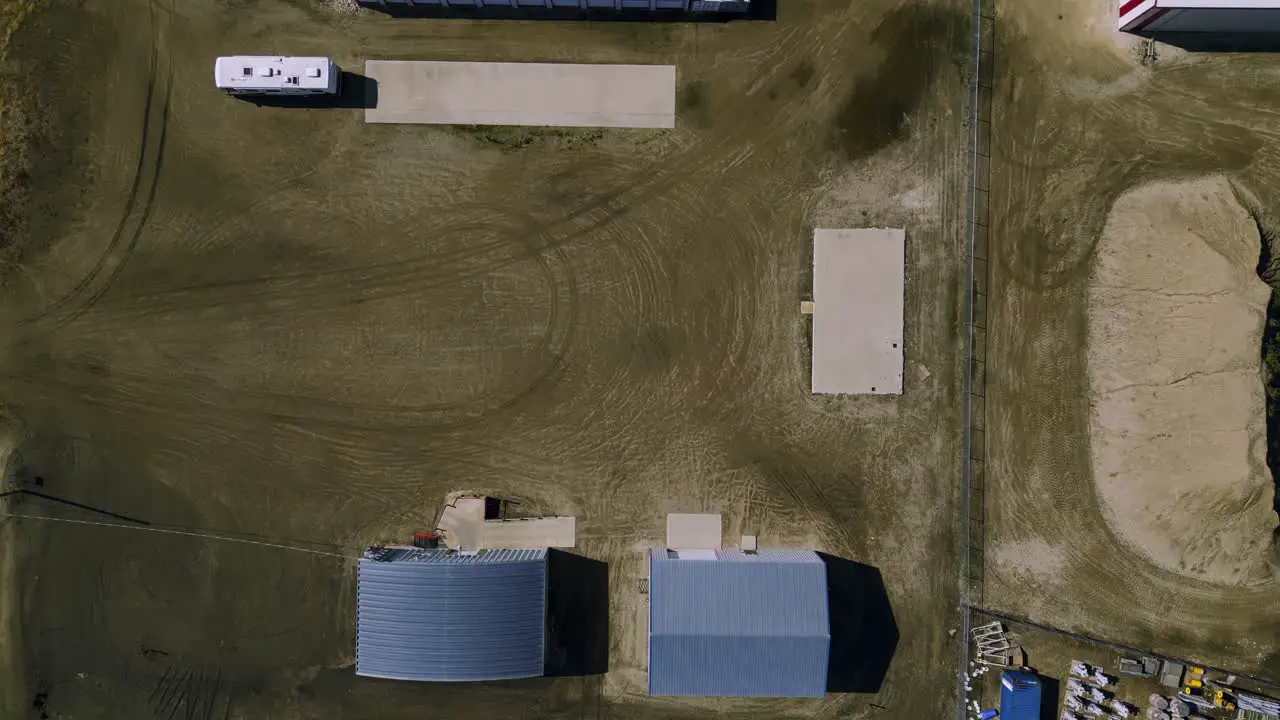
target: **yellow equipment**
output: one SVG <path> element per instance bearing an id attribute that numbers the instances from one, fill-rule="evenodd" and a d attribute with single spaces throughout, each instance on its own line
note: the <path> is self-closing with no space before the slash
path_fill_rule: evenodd
<path id="1" fill-rule="evenodd" d="M 1219 707 L 1228 712 L 1236 710 L 1236 705 L 1233 698 L 1222 690 L 1218 690 L 1214 692 L 1213 701 L 1215 706 Z"/>

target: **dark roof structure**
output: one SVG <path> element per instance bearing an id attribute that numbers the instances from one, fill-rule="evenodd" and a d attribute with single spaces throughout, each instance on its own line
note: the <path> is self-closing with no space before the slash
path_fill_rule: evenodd
<path id="1" fill-rule="evenodd" d="M 815 552 L 795 550 L 762 550 L 755 554 L 732 550 L 681 551 L 654 549 L 650 557 L 649 694 L 659 696 L 820 697 L 826 690 L 830 636 L 825 565 Z"/>
<path id="2" fill-rule="evenodd" d="M 443 549 L 394 548 L 368 552 L 359 562 L 357 584 L 356 675 L 415 681 L 479 681 L 543 676 L 547 598 L 547 550 L 497 549 L 465 554 Z"/>

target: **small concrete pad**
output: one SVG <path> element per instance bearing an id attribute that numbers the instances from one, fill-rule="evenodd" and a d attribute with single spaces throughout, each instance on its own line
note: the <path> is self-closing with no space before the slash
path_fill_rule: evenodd
<path id="1" fill-rule="evenodd" d="M 823 394 L 901 394 L 903 387 L 903 342 L 905 287 L 905 229 L 815 229 L 814 234 L 812 357 L 811 391 Z"/>
<path id="2" fill-rule="evenodd" d="M 445 546 L 455 550 L 463 548 L 474 549 L 479 547 L 482 540 L 481 526 L 484 521 L 484 498 L 480 496 L 450 494 L 446 498 L 446 502 L 436 527 L 443 532 Z"/>
<path id="3" fill-rule="evenodd" d="M 449 493 L 436 528 L 444 532 L 444 546 L 457 550 L 461 549 L 474 550 L 484 548 L 573 548 L 576 544 L 576 517 L 562 516 L 485 520 L 485 496 Z"/>
<path id="4" fill-rule="evenodd" d="M 458 523 L 451 532 L 446 534 L 446 546 L 462 551 L 477 551 L 483 548 L 483 537 L 482 522 L 464 521 Z"/>
<path id="5" fill-rule="evenodd" d="M 487 521 L 483 523 L 483 536 L 482 543 L 484 548 L 573 548 L 576 543 L 576 518 L 571 516 L 561 516 Z"/>
<path id="6" fill-rule="evenodd" d="M 366 123 L 402 123 L 636 128 L 674 128 L 675 117 L 676 69 L 671 65 L 608 65 L 574 64 L 456 62 L 372 61 L 366 61 L 365 75 L 376 83 L 376 106 L 366 109 Z"/>
<path id="7" fill-rule="evenodd" d="M 679 514 L 673 513 L 667 515 L 667 531 L 666 548 L 678 550 L 719 550 L 722 546 L 722 522 L 720 514 Z"/>

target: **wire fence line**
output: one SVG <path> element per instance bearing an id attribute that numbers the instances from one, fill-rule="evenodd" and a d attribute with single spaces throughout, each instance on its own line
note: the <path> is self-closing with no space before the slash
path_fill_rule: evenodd
<path id="1" fill-rule="evenodd" d="M 971 73 L 968 115 L 968 199 L 965 247 L 966 256 L 964 318 L 965 336 L 962 450 L 963 501 L 960 621 L 961 630 L 957 687 L 957 720 L 967 718 L 965 684 L 969 658 L 969 634 L 975 616 L 1033 628 L 1048 633 L 1106 647 L 1122 653 L 1138 654 L 1199 666 L 1228 675 L 1234 675 L 1264 687 L 1280 689 L 1279 680 L 1176 658 L 1146 649 L 1062 629 L 984 608 L 986 517 L 985 493 L 986 465 L 987 298 L 990 278 L 989 249 L 993 80 L 994 76 L 995 0 L 972 0 Z"/>
<path id="2" fill-rule="evenodd" d="M 1202 667 L 1208 670 L 1226 675 L 1233 675 L 1250 681 L 1258 685 L 1280 689 L 1280 681 L 1232 670 L 1220 668 L 1201 662 L 1176 658 L 1118 642 L 1106 640 L 1081 633 L 1074 632 L 1035 622 L 1025 618 L 976 607 L 971 608 L 971 613 L 1012 625 L 1020 625 L 1048 633 L 1092 644 L 1104 646 L 1123 653 L 1149 656 L 1164 660 Z"/>
<path id="3" fill-rule="evenodd" d="M 962 410 L 962 486 L 961 511 L 962 515 L 959 620 L 960 630 L 956 698 L 956 720 L 964 720 L 967 716 L 965 684 L 969 660 L 969 638 L 972 608 L 982 603 L 985 535 L 985 433 L 986 333 L 990 164 L 991 107 L 994 49 L 994 0 L 972 0 L 970 49 L 971 59 L 967 121 L 968 137 L 967 153 L 968 167 L 965 239 L 964 347 Z"/>
<path id="4" fill-rule="evenodd" d="M 124 529 L 125 530 L 152 532 L 228 542 L 234 542 L 294 551 L 355 561 L 360 559 L 361 555 L 351 555 L 285 544 L 196 531 L 178 530 L 145 525 L 114 523 L 5 512 L 0 512 L 0 518 L 25 519 Z"/>

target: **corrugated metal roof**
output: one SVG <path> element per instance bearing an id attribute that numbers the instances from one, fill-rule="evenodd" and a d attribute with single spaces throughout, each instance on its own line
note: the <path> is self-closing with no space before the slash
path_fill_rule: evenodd
<path id="1" fill-rule="evenodd" d="M 357 675 L 404 680 L 467 681 L 533 677 L 543 675 L 546 589 L 546 550 L 490 550 L 471 556 L 440 550 L 397 549 L 389 562 L 366 557 L 359 562 L 357 588 Z"/>
<path id="2" fill-rule="evenodd" d="M 716 549 L 717 560 L 728 561 L 766 563 L 811 564 L 823 565 L 822 561 L 815 552 L 808 550 L 762 549 L 755 553 L 746 553 L 740 549 Z"/>
<path id="3" fill-rule="evenodd" d="M 718 550 L 716 560 L 676 559 L 664 548 L 651 552 L 649 592 L 650 609 L 649 686 L 650 695 L 745 697 L 821 697 L 825 692 L 830 641 L 825 564 L 811 551 L 765 550 L 753 555 L 733 550 Z"/>
<path id="4" fill-rule="evenodd" d="M 1021 671 L 1003 671 L 1001 677 L 1001 696 L 1000 717 L 1006 720 L 1039 720 L 1041 708 L 1041 682 L 1035 674 Z"/>
<path id="5" fill-rule="evenodd" d="M 546 559 L 547 549 L 486 549 L 473 553 L 463 553 L 443 548 L 435 549 L 424 549 L 409 547 L 384 549 L 386 561 L 446 564 L 459 564 L 521 562 Z"/>

